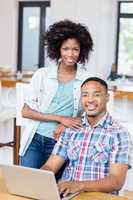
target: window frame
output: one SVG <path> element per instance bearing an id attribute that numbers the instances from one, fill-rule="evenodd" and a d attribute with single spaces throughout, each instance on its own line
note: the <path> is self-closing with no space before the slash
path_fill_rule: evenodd
<path id="1" fill-rule="evenodd" d="M 123 18 L 133 18 L 133 13 L 123 13 L 125 12 L 121 13 L 120 8 L 121 10 L 121 5 L 124 3 L 133 3 L 133 1 L 118 1 L 118 2 L 117 6 L 118 4 L 117 11 L 117 28 L 116 41 L 116 45 L 115 60 L 116 70 L 116 74 L 118 74 L 118 64 L 119 50 L 120 35 L 119 32 L 120 34 L 120 19 Z"/>
<path id="2" fill-rule="evenodd" d="M 39 51 L 38 62 L 38 66 L 36 67 L 40 68 L 44 66 L 45 53 L 44 48 L 43 39 L 42 41 L 43 34 L 43 30 L 45 30 L 46 20 L 46 9 L 43 9 L 50 6 L 50 1 L 21 1 L 19 2 L 18 3 L 18 33 L 17 50 L 17 71 L 21 71 L 23 70 L 22 61 L 22 47 L 23 29 L 23 9 L 26 7 L 40 7 L 40 23 L 39 40 Z"/>

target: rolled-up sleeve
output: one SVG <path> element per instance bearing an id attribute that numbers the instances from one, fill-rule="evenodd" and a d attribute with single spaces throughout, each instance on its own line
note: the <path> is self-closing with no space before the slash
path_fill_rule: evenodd
<path id="1" fill-rule="evenodd" d="M 29 85 L 28 86 L 28 91 L 24 98 L 24 103 L 28 105 L 31 108 L 37 110 L 39 110 L 40 101 L 41 87 L 41 83 L 42 75 L 40 70 L 39 70 L 35 72 L 33 76 Z"/>
<path id="2" fill-rule="evenodd" d="M 66 129 L 61 135 L 61 136 L 55 146 L 53 150 L 52 154 L 57 155 L 61 157 L 65 160 L 69 159 L 68 158 L 67 153 L 68 145 L 69 137 L 68 139 L 69 129 Z"/>
<path id="3" fill-rule="evenodd" d="M 117 163 L 128 164 L 130 166 L 131 155 L 132 149 L 132 143 L 130 135 L 124 128 L 122 129 L 120 129 L 115 135 L 114 133 L 113 142 L 112 149 L 110 158 L 110 162 L 113 163 Z"/>

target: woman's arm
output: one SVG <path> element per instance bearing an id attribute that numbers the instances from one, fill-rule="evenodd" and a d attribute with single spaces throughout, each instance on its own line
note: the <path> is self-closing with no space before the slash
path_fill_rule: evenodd
<path id="1" fill-rule="evenodd" d="M 76 129 L 81 127 L 81 123 L 79 118 L 68 117 L 60 116 L 61 115 L 48 114 L 37 111 L 31 108 L 26 104 L 25 103 L 22 109 L 22 115 L 24 118 L 28 118 L 33 120 L 44 121 L 57 122 L 62 124 L 66 127 L 72 128 Z"/>
<path id="2" fill-rule="evenodd" d="M 35 110 L 31 108 L 26 104 L 25 103 L 22 109 L 22 117 L 27 118 L 34 120 L 43 121 L 53 121 L 60 122 L 60 119 L 58 115 L 45 114 L 41 112 Z"/>

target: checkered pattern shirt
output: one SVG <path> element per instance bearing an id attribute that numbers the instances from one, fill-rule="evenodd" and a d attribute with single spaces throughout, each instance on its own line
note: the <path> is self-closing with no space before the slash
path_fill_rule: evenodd
<path id="1" fill-rule="evenodd" d="M 76 131 L 69 128 L 65 130 L 62 134 L 58 142 L 57 142 L 52 154 L 61 156 L 65 160 L 69 160 L 68 164 L 65 169 L 61 180 L 69 181 L 98 180 L 103 178 L 109 175 L 109 169 L 110 163 L 114 163 L 129 164 L 129 156 L 131 148 L 131 140 L 127 131 L 127 130 L 120 125 L 115 121 L 112 118 L 108 113 L 99 121 L 96 126 L 92 128 L 88 122 L 85 112 L 82 117 L 82 123 L 83 127 L 80 131 Z"/>

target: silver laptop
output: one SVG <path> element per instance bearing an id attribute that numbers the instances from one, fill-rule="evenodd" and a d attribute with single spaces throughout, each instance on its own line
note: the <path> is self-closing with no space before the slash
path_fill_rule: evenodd
<path id="1" fill-rule="evenodd" d="M 0 164 L 0 168 L 2 169 L 3 177 L 9 193 L 22 196 L 31 198 L 39 200 L 61 200 L 58 190 L 55 178 L 54 173 L 49 171 L 37 169 L 30 168 L 18 166 L 16 165 L 10 165 Z M 72 194 L 64 198 L 62 198 L 62 200 L 64 200 L 73 199 L 71 198 L 78 194 L 79 193 L 74 193 L 76 194 Z"/>

